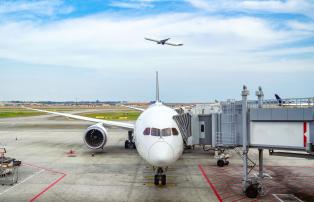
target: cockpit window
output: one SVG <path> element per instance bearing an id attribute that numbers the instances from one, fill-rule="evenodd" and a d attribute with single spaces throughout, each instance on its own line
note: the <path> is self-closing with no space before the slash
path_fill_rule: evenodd
<path id="1" fill-rule="evenodd" d="M 172 128 L 172 134 L 174 135 L 178 135 L 179 133 L 177 129 L 176 128 Z"/>
<path id="2" fill-rule="evenodd" d="M 163 129 L 162 130 L 162 134 L 161 132 L 162 136 L 171 136 L 171 128 L 165 128 Z"/>
<path id="3" fill-rule="evenodd" d="M 151 131 L 151 135 L 154 136 L 160 136 L 160 129 L 156 128 L 152 128 Z"/>
<path id="4" fill-rule="evenodd" d="M 150 128 L 145 128 L 145 130 L 143 132 L 144 135 L 150 135 Z"/>

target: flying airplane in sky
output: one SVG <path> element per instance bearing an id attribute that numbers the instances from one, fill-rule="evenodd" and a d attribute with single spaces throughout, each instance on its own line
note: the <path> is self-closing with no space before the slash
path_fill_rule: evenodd
<path id="1" fill-rule="evenodd" d="M 164 45 L 167 44 L 165 45 L 178 46 L 183 46 L 183 44 L 176 44 L 167 42 L 170 38 L 165 39 L 161 40 L 157 40 L 148 38 L 143 38 L 146 40 L 156 42 L 158 44 Z"/>
<path id="2" fill-rule="evenodd" d="M 106 144 L 109 134 L 106 129 L 107 126 L 113 126 L 125 129 L 129 131 L 129 139 L 125 141 L 125 148 L 136 148 L 140 156 L 144 159 L 151 165 L 152 165 L 155 172 L 154 184 L 157 185 L 161 184 L 166 185 L 166 173 L 168 166 L 172 164 L 182 155 L 183 149 L 183 139 L 176 123 L 172 117 L 178 113 L 175 110 L 164 105 L 159 98 L 159 93 L 158 72 L 156 72 L 156 99 L 154 103 L 149 106 L 146 110 L 135 107 L 128 107 L 130 108 L 142 111 L 135 124 L 113 121 L 103 120 L 65 113 L 53 112 L 44 110 L 29 108 L 33 110 L 67 117 L 80 120 L 94 122 L 97 124 L 88 127 L 83 137 L 84 142 L 89 149 L 94 150 L 104 149 L 103 148 Z"/>

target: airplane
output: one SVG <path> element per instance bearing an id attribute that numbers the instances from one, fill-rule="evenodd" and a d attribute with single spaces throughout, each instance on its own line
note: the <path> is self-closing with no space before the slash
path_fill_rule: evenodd
<path id="1" fill-rule="evenodd" d="M 164 45 L 167 44 L 165 45 L 178 46 L 183 46 L 183 44 L 176 44 L 167 42 L 170 38 L 165 39 L 161 40 L 157 40 L 148 38 L 143 38 L 146 40 L 156 42 L 158 44 Z"/>
<path id="2" fill-rule="evenodd" d="M 280 106 L 289 106 L 293 107 L 296 106 L 294 107 L 301 106 L 299 107 L 304 106 L 314 106 L 314 99 L 313 97 L 311 101 L 311 98 L 301 99 L 300 100 L 294 99 L 284 100 L 277 94 L 275 94 L 275 97 L 277 101 L 279 107 Z"/>
<path id="3" fill-rule="evenodd" d="M 142 111 L 142 112 L 134 124 L 115 121 L 110 121 L 70 114 L 43 110 L 25 107 L 24 108 L 51 114 L 58 115 L 80 120 L 94 122 L 97 124 L 88 127 L 83 137 L 83 141 L 88 148 L 92 150 L 97 150 L 102 149 L 106 144 L 108 138 L 108 134 L 106 128 L 108 126 L 113 126 L 128 130 L 129 138 L 125 142 L 125 149 L 136 148 L 140 156 L 151 165 L 152 165 L 155 173 L 154 180 L 155 185 L 166 185 L 166 172 L 169 166 L 170 165 L 177 161 L 182 154 L 184 146 L 183 139 L 178 126 L 172 117 L 178 113 L 175 110 L 164 105 L 159 98 L 159 93 L 158 72 L 156 72 L 156 99 L 154 103 L 150 105 L 147 109 L 143 109 L 135 107 L 128 107 L 137 110 Z"/>

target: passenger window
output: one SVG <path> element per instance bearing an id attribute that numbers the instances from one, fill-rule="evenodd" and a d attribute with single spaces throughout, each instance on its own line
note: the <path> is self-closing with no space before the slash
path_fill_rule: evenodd
<path id="1" fill-rule="evenodd" d="M 174 135 L 178 135 L 179 133 L 176 128 L 172 128 L 172 134 Z"/>
<path id="2" fill-rule="evenodd" d="M 151 131 L 151 135 L 154 136 L 160 136 L 160 129 L 156 128 L 152 128 Z"/>
<path id="3" fill-rule="evenodd" d="M 150 135 L 150 128 L 146 128 L 143 133 L 145 135 Z"/>
<path id="4" fill-rule="evenodd" d="M 163 129 L 162 130 L 162 136 L 171 136 L 171 128 L 165 128 Z"/>

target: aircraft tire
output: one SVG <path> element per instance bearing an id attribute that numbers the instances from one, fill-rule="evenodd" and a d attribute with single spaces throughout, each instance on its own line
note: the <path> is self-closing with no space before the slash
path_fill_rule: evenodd
<path id="1" fill-rule="evenodd" d="M 156 186 L 159 185 L 159 177 L 160 176 L 156 175 L 154 177 L 154 183 Z"/>
<path id="2" fill-rule="evenodd" d="M 166 175 L 162 175 L 161 178 L 161 183 L 162 185 L 166 185 Z"/>
<path id="3" fill-rule="evenodd" d="M 125 149 L 129 149 L 129 141 L 127 139 L 125 142 Z"/>

